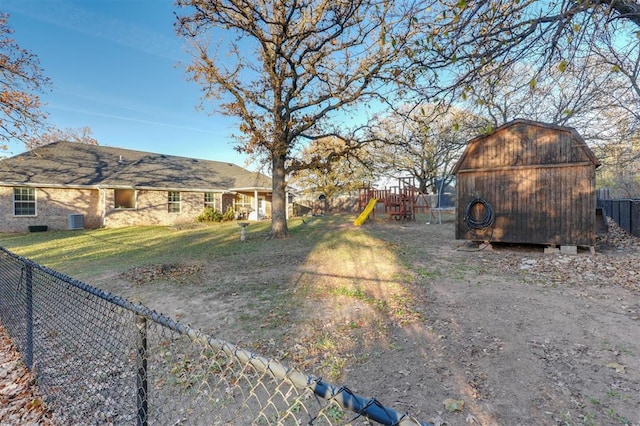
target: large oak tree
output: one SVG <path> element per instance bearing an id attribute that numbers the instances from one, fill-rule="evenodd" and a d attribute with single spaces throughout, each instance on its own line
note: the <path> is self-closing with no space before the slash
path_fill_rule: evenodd
<path id="1" fill-rule="evenodd" d="M 402 75 L 402 60 L 407 52 L 407 45 L 417 33 L 413 2 L 392 2 L 385 0 L 177 0 L 181 8 L 176 31 L 192 45 L 193 59 L 187 70 L 192 79 L 201 85 L 205 100 L 213 100 L 221 113 L 239 118 L 241 123 L 237 137 L 237 149 L 242 152 L 265 155 L 270 160 L 273 188 L 271 238 L 287 237 L 285 194 L 290 165 L 299 170 L 305 166 L 299 161 L 292 162 L 292 155 L 303 141 L 338 135 L 338 131 L 331 125 L 331 120 L 350 108 L 367 102 L 384 102 L 389 83 Z M 345 135 L 340 135 L 349 146 L 353 140 Z"/>

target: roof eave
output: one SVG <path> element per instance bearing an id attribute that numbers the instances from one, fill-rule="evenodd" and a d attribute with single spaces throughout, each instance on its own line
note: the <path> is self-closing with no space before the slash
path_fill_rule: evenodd
<path id="1" fill-rule="evenodd" d="M 0 181 L 0 186 L 25 187 L 45 188 L 66 189 L 99 189 L 98 185 L 67 184 L 51 184 L 32 182 L 8 181 Z"/>
<path id="2" fill-rule="evenodd" d="M 192 188 L 164 186 L 149 186 L 127 185 L 117 185 L 113 184 L 105 185 L 103 184 L 98 186 L 99 189 L 130 189 L 135 190 L 158 191 L 185 192 L 217 192 L 222 193 L 230 191 L 225 188 L 208 188 L 200 187 Z"/>
<path id="3" fill-rule="evenodd" d="M 273 188 L 269 187 L 259 186 L 255 186 L 253 187 L 248 187 L 230 188 L 229 191 L 241 192 L 245 191 L 254 191 L 271 192 Z"/>

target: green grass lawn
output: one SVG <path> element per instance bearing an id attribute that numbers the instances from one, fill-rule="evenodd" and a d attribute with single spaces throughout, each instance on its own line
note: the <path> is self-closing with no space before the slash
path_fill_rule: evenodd
<path id="1" fill-rule="evenodd" d="M 288 223 L 291 238 L 280 241 L 265 241 L 270 227 L 270 221 L 251 222 L 247 229 L 248 241 L 240 242 L 241 229 L 236 222 L 228 222 L 209 224 L 191 224 L 173 227 L 161 226 L 145 226 L 88 230 L 68 230 L 17 234 L 11 233 L 0 233 L 0 246 L 19 255 L 77 279 L 84 279 L 108 272 L 119 273 L 134 267 L 157 264 L 188 262 L 203 262 L 213 257 L 235 259 L 239 257 L 267 257 L 284 245 L 289 245 L 288 251 L 309 251 L 318 246 L 331 247 L 332 242 L 344 244 L 345 231 L 331 232 L 327 231 L 348 223 L 350 226 L 355 216 L 347 214 L 308 218 L 292 218 Z M 418 224 L 430 218 L 426 216 L 418 218 Z M 333 251 L 338 261 L 341 257 Z M 351 232 L 358 231 L 355 227 Z"/>
<path id="2" fill-rule="evenodd" d="M 240 241 L 240 228 L 235 222 L 177 227 L 154 226 L 88 230 L 72 230 L 17 234 L 0 234 L 0 245 L 8 250 L 65 274 L 80 278 L 99 274 L 104 271 L 119 272 L 135 266 L 163 263 L 171 263 L 183 260 L 199 261 L 212 256 L 223 256 L 240 252 L 249 252 L 259 249 L 259 242 L 265 239 L 270 226 L 268 221 L 251 223 L 247 229 L 249 237 L 244 243 Z M 290 229 L 293 234 L 302 222 L 299 218 L 290 222 Z"/>

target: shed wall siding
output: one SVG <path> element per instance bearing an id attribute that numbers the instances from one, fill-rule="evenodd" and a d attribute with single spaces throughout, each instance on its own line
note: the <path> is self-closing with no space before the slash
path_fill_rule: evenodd
<path id="1" fill-rule="evenodd" d="M 456 171 L 458 200 L 456 238 L 470 240 L 483 240 L 511 243 L 590 246 L 595 246 L 595 165 L 592 156 L 582 141 L 575 138 L 575 132 L 520 122 L 503 128 L 491 135 L 471 141 Z M 485 234 L 475 234 L 469 230 L 464 219 L 468 205 L 476 198 L 481 198 L 490 204 L 495 214 L 495 225 Z"/>
<path id="2" fill-rule="evenodd" d="M 0 191 L 0 232 L 27 232 L 30 225 L 46 225 L 49 230 L 69 230 L 68 219 L 69 214 L 84 214 L 84 228 L 96 228 L 102 225 L 101 213 L 102 207 L 98 189 L 90 189 L 35 188 L 36 196 L 36 216 L 13 216 L 13 186 L 1 186 Z"/>
<path id="3" fill-rule="evenodd" d="M 515 243 L 592 246 L 595 244 L 595 185 L 592 166 L 559 168 L 531 168 L 515 169 L 507 173 L 495 171 L 460 173 L 457 178 L 458 192 L 458 201 L 456 238 L 461 239 L 474 240 L 481 239 Z M 493 233 L 480 238 L 469 231 L 464 220 L 466 207 L 476 198 L 481 198 L 487 201 L 493 209 L 496 217 Z"/>
<path id="4" fill-rule="evenodd" d="M 575 143 L 570 132 L 563 132 L 536 126 L 527 126 L 523 124 L 517 124 L 512 127 L 506 128 L 494 134 L 479 141 L 470 147 L 461 170 L 470 169 L 483 169 L 510 166 L 545 165 L 554 164 L 564 164 L 590 161 L 583 149 Z"/>

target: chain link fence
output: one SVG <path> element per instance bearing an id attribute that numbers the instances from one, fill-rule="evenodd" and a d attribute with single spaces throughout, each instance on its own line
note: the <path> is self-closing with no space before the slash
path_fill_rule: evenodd
<path id="1" fill-rule="evenodd" d="M 318 425 L 367 424 L 376 423 L 388 425 L 429 425 L 383 405 L 375 399 L 358 396 L 345 387 L 339 387 L 200 332 L 153 311 L 68 277 L 0 248 L 0 319 L 23 356 L 27 366 L 35 375 L 39 389 L 57 424 L 70 425 L 90 424 L 161 425 L 281 425 L 313 424 Z"/>

